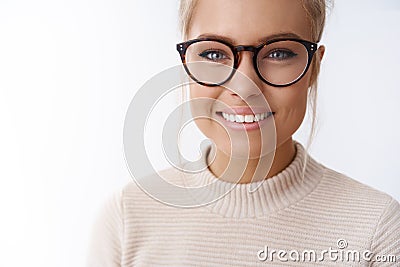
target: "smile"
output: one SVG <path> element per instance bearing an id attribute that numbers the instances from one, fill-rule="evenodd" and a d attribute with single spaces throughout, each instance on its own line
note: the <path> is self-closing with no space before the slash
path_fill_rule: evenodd
<path id="1" fill-rule="evenodd" d="M 267 112 L 255 114 L 231 114 L 223 112 L 220 112 L 220 114 L 226 121 L 240 123 L 249 123 L 260 122 L 275 114 L 274 112 Z"/>

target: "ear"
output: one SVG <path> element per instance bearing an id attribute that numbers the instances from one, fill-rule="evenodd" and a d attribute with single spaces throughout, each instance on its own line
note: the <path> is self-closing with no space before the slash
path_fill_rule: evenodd
<path id="1" fill-rule="evenodd" d="M 319 69 L 317 70 L 313 68 L 316 68 L 316 62 L 314 61 L 316 58 L 313 59 L 314 63 L 312 66 L 313 70 L 309 81 L 310 83 L 309 90 L 313 84 L 314 84 L 316 80 L 318 75 L 319 75 Z M 318 57 L 320 62 L 321 62 L 324 56 L 325 52 L 325 46 L 321 45 L 316 52 L 316 53 L 315 57 Z"/>
<path id="2" fill-rule="evenodd" d="M 325 53 L 325 46 L 321 45 L 318 49 L 318 55 L 320 59 L 321 62 L 323 58 Z"/>

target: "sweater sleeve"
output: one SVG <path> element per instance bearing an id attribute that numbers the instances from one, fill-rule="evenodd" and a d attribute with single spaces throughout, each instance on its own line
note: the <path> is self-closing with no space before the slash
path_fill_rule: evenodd
<path id="1" fill-rule="evenodd" d="M 375 234 L 373 238 L 371 246 L 372 258 L 370 266 L 376 267 L 377 266 L 400 266 L 400 206 L 399 202 L 392 198 L 387 206 L 378 222 Z"/>
<path id="2" fill-rule="evenodd" d="M 123 219 L 122 196 L 122 191 L 120 191 L 112 195 L 106 202 L 101 209 L 93 226 L 90 240 L 87 261 L 87 267 L 121 267 L 121 261 L 122 240 L 123 232 Z"/>

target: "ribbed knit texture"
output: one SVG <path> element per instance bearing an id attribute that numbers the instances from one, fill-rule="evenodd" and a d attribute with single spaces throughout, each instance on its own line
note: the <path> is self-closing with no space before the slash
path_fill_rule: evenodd
<path id="1" fill-rule="evenodd" d="M 173 168 L 161 172 L 168 182 L 189 187 L 208 186 L 201 194 L 194 196 L 199 201 L 208 200 L 212 196 L 227 192 L 224 196 L 208 205 L 194 208 L 180 208 L 164 204 L 154 199 L 142 191 L 134 182 L 130 183 L 111 198 L 104 207 L 94 227 L 88 260 L 89 267 L 145 266 L 339 266 L 400 266 L 400 204 L 390 196 L 321 165 L 309 155 L 303 180 L 302 173 L 305 150 L 301 143 L 295 142 L 297 152 L 295 158 L 288 167 L 275 176 L 260 182 L 235 185 L 218 179 L 207 169 L 197 174 L 185 175 Z M 375 255 L 396 256 L 396 262 L 376 262 L 364 260 L 370 256 L 373 260 Z M 302 260 L 303 253 L 314 249 L 316 260 Z M 260 250 L 265 250 L 267 245 L 268 258 L 263 262 L 257 255 Z M 355 250 L 361 254 L 359 261 L 347 253 Z M 341 238 L 348 245 L 344 248 L 339 248 L 337 243 Z M 278 258 L 278 250 L 283 250 L 287 253 Z M 332 257 L 327 252 L 330 248 L 340 253 L 333 252 Z M 364 251 L 371 251 L 373 255 L 367 253 L 363 258 Z M 277 251 L 270 259 L 271 250 Z M 324 260 L 318 261 L 323 254 Z M 267 255 L 260 253 L 261 258 Z"/>

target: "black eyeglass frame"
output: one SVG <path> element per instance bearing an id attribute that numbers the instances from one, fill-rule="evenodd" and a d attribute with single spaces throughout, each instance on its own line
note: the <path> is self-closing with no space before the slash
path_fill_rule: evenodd
<path id="1" fill-rule="evenodd" d="M 180 55 L 182 62 L 187 73 L 191 78 L 199 84 L 205 86 L 213 87 L 222 85 L 229 81 L 233 76 L 235 74 L 240 62 L 240 57 L 239 52 L 246 51 L 253 52 L 253 62 L 254 68 L 257 74 L 262 81 L 271 86 L 278 87 L 286 87 L 294 84 L 301 80 L 307 72 L 311 64 L 313 57 L 315 53 L 318 49 L 318 43 L 316 43 L 305 40 L 294 38 L 286 38 L 274 39 L 261 44 L 257 46 L 247 46 L 243 45 L 235 46 L 228 42 L 220 39 L 212 38 L 201 38 L 197 39 L 194 39 L 179 43 L 175 46 Z M 257 60 L 258 54 L 265 46 L 282 41 L 294 41 L 300 43 L 307 49 L 308 55 L 308 61 L 306 67 L 301 75 L 295 80 L 287 84 L 280 85 L 274 84 L 266 80 L 261 74 L 259 70 L 257 64 Z M 191 73 L 188 68 L 186 64 L 186 52 L 190 45 L 205 41 L 212 41 L 222 43 L 230 48 L 234 57 L 234 61 L 233 70 L 226 80 L 220 83 L 215 84 L 205 83 L 195 78 Z"/>

